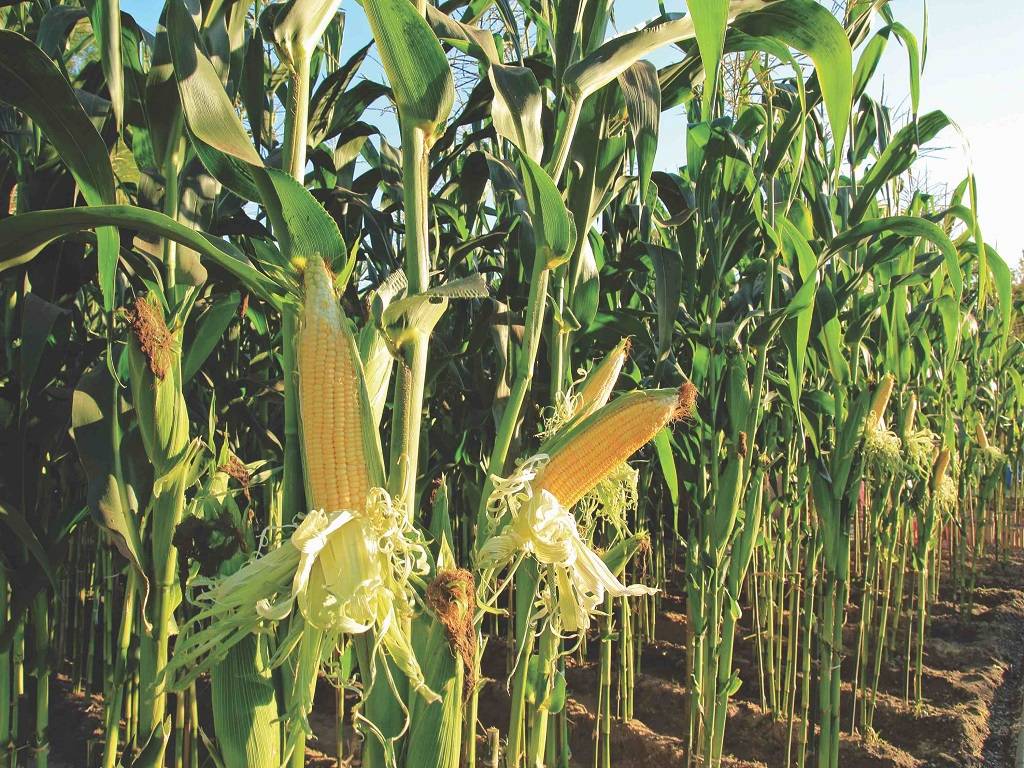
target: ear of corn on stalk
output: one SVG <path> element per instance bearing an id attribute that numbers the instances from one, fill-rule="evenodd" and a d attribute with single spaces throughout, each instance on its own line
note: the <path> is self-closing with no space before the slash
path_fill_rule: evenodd
<path id="1" fill-rule="evenodd" d="M 312 507 L 328 510 L 353 510 L 362 506 L 371 487 L 384 487 L 383 461 L 376 430 L 367 428 L 372 421 L 366 396 L 362 367 L 351 324 L 341 309 L 330 272 L 322 258 L 309 260 L 304 271 L 305 294 L 296 344 L 296 355 L 299 374 L 301 429 L 308 498 Z"/>
<path id="2" fill-rule="evenodd" d="M 579 390 L 579 405 L 575 415 L 579 419 L 585 418 L 606 404 L 610 398 L 616 383 L 629 354 L 630 342 L 628 338 L 623 338 L 605 357 L 602 361 L 593 367 L 588 373 Z"/>
<path id="3" fill-rule="evenodd" d="M 562 430 L 570 428 L 606 404 L 609 399 L 629 353 L 630 343 L 628 338 L 623 338 L 604 358 L 587 372 L 576 392 L 570 391 L 558 393 L 552 414 L 546 419 L 541 437 L 549 439 Z M 543 443 L 539 452 L 545 452 Z"/>
<path id="4" fill-rule="evenodd" d="M 877 428 L 880 421 L 883 417 L 893 390 L 895 380 L 893 374 L 886 374 L 880 381 L 874 393 L 871 403 L 870 411 L 865 424 L 865 431 L 869 432 Z"/>
<path id="5" fill-rule="evenodd" d="M 601 480 L 653 438 L 661 428 L 673 420 L 692 415 L 696 394 L 692 384 L 687 383 L 679 390 L 660 390 L 638 391 L 623 395 L 568 429 L 562 431 L 541 448 L 550 459 L 538 472 L 533 488 L 549 491 L 564 507 L 571 507 Z"/>
<path id="6" fill-rule="evenodd" d="M 892 374 L 886 374 L 879 383 L 873 395 L 869 412 L 865 421 L 863 447 L 864 461 L 866 467 L 876 474 L 896 476 L 904 467 L 901 440 L 897 434 L 887 428 L 884 415 L 893 390 L 895 380 Z"/>
<path id="7" fill-rule="evenodd" d="M 568 510 L 672 420 L 691 415 L 697 391 L 689 382 L 679 390 L 638 391 L 621 396 L 572 427 L 561 432 L 545 444 L 547 453 L 538 454 L 523 462 L 511 479 L 497 480 L 488 508 L 502 527 L 483 544 L 478 553 L 478 566 L 496 569 L 529 554 L 548 569 L 540 569 L 548 578 L 548 606 L 546 612 L 559 630 L 572 633 L 585 630 L 607 594 L 614 597 L 649 594 L 655 591 L 640 585 L 625 586 L 618 581 L 598 555 L 583 540 L 578 523 Z"/>
<path id="8" fill-rule="evenodd" d="M 368 427 L 371 421 L 352 327 L 343 315 L 326 265 L 318 258 L 307 262 L 304 275 L 305 292 L 296 347 L 299 371 L 301 428 L 308 497 L 315 507 L 301 519 L 286 544 L 248 563 L 235 573 L 216 582 L 197 598 L 202 608 L 176 653 L 172 669 L 177 686 L 184 686 L 204 668 L 225 658 L 228 649 L 266 622 L 280 620 L 298 611 L 287 638 L 271 662 L 276 665 L 297 651 L 294 667 L 295 704 L 287 715 L 303 724 L 312 701 L 308 689 L 320 665 L 320 650 L 334 645 L 324 641 L 344 633 L 374 632 L 373 656 L 384 652 L 408 678 L 411 688 L 429 700 L 437 698 L 426 684 L 407 633 L 413 600 L 410 577 L 427 571 L 428 558 L 418 534 L 383 488 L 383 467 L 376 432 Z M 194 631 L 205 620 L 210 625 Z"/>
<path id="9" fill-rule="evenodd" d="M 131 331 L 128 346 L 131 390 L 140 432 L 147 456 L 152 463 L 157 476 L 164 474 L 176 463 L 188 442 L 189 434 L 188 414 L 181 387 L 181 356 L 180 331 L 167 327 L 162 306 L 156 296 L 139 297 L 126 312 Z"/>
<path id="10" fill-rule="evenodd" d="M 438 567 L 425 596 L 431 611 L 422 613 L 414 619 L 413 641 L 417 657 L 423 660 L 423 672 L 428 685 L 441 694 L 441 701 L 432 703 L 420 698 L 413 699 L 410 709 L 411 724 L 407 748 L 407 764 L 437 766 L 441 768 L 458 768 L 461 755 L 461 736 L 463 724 L 463 704 L 475 685 L 474 673 L 476 665 L 475 587 L 472 573 L 454 567 L 454 558 L 446 540 L 442 539 L 439 546 Z"/>

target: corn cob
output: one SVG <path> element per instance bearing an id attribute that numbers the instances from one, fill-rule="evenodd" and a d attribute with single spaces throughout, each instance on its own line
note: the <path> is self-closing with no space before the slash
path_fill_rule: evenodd
<path id="1" fill-rule="evenodd" d="M 322 258 L 310 259 L 304 271 L 305 294 L 296 344 L 302 440 L 308 497 L 313 508 L 329 511 L 363 509 L 370 487 L 382 485 L 378 478 L 373 477 L 373 465 L 364 435 L 365 413 L 359 394 L 362 387 L 361 363 L 352 329 L 340 306 L 330 273 Z"/>
<path id="2" fill-rule="evenodd" d="M 871 407 L 865 427 L 867 431 L 875 429 L 878 425 L 883 416 L 892 393 L 895 381 L 892 374 L 886 374 L 879 383 L 872 400 Z"/>
<path id="3" fill-rule="evenodd" d="M 982 450 L 988 449 L 990 444 L 983 425 L 980 421 L 976 426 L 975 432 L 978 445 Z"/>
<path id="4" fill-rule="evenodd" d="M 589 371 L 580 389 L 578 408 L 576 414 L 576 419 L 582 419 L 604 406 L 608 401 L 623 367 L 629 355 L 630 343 L 628 338 L 623 338 L 604 359 Z"/>
<path id="5" fill-rule="evenodd" d="M 140 432 L 147 457 L 152 463 L 158 475 L 163 475 L 175 465 L 188 443 L 189 423 L 186 405 L 182 394 L 180 330 L 168 328 L 158 299 L 154 297 L 139 297 L 125 313 L 132 332 L 129 336 L 128 354 L 133 401 Z"/>
<path id="6" fill-rule="evenodd" d="M 555 438 L 546 446 L 549 460 L 538 473 L 534 483 L 535 490 L 548 490 L 565 508 L 574 505 L 593 487 L 655 436 L 659 430 L 674 420 L 691 416 L 695 404 L 696 388 L 688 382 L 679 390 L 666 389 L 632 392 L 622 396 L 597 411 L 563 434 Z"/>
<path id="7" fill-rule="evenodd" d="M 933 493 L 939 490 L 945 478 L 947 469 L 950 461 L 950 450 L 944 449 L 938 453 L 933 470 L 931 489 Z"/>

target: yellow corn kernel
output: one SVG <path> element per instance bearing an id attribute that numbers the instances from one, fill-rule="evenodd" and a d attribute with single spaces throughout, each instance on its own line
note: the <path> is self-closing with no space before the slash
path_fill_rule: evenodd
<path id="1" fill-rule="evenodd" d="M 363 509 L 370 487 L 369 462 L 362 434 L 363 412 L 360 399 L 361 371 L 355 339 L 351 328 L 341 309 L 330 272 L 321 258 L 310 260 L 304 272 L 305 293 L 296 343 L 302 440 L 309 502 L 312 508 L 330 511 Z"/>
<path id="2" fill-rule="evenodd" d="M 539 472 L 534 482 L 535 491 L 546 490 L 553 494 L 563 506 L 569 507 L 576 503 L 593 487 L 655 436 L 669 422 L 692 415 L 697 389 L 688 381 L 680 390 L 664 389 L 632 392 L 622 396 L 597 411 L 551 442 L 548 447 L 549 460 Z"/>

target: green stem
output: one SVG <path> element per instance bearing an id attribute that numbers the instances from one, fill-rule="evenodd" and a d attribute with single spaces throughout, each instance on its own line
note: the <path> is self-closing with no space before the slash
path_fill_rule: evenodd
<path id="1" fill-rule="evenodd" d="M 487 501 L 493 488 L 493 477 L 505 474 L 505 465 L 523 404 L 533 381 L 533 375 L 542 334 L 546 298 L 550 272 L 545 257 L 538 251 L 534 257 L 525 321 L 524 339 L 517 358 L 514 382 L 502 413 L 488 465 L 488 475 L 483 488 L 479 504 L 478 525 L 482 531 L 486 521 Z M 483 541 L 478 541 L 477 546 L 482 545 Z"/>
<path id="2" fill-rule="evenodd" d="M 283 142 L 284 150 L 282 157 L 283 169 L 301 184 L 304 180 L 306 161 L 310 88 L 311 54 L 300 52 L 292 64 L 289 81 L 288 103 L 286 107 Z"/>
<path id="3" fill-rule="evenodd" d="M 35 768 L 47 768 L 49 752 L 48 729 L 50 668 L 49 659 L 50 650 L 49 599 L 48 591 L 44 589 L 37 592 L 32 605 L 32 617 L 34 641 L 34 672 L 36 679 Z"/>
<path id="4" fill-rule="evenodd" d="M 123 602 L 121 623 L 118 639 L 117 654 L 105 709 L 105 740 L 102 764 L 103 768 L 114 768 L 117 761 L 119 723 L 122 710 L 127 678 L 126 674 L 130 646 L 135 617 L 135 601 L 137 578 L 135 570 L 129 567 Z"/>

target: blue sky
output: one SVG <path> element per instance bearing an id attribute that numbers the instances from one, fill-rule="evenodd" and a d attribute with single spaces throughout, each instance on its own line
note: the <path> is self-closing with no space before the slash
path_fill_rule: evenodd
<path id="1" fill-rule="evenodd" d="M 1024 134 L 1024 60 L 1020 30 L 1024 28 L 1024 1 L 1011 0 L 929 0 L 928 54 L 922 84 L 921 112 L 942 109 L 960 126 L 963 136 L 952 130 L 941 133 L 914 171 L 932 187 L 953 186 L 963 178 L 970 162 L 978 179 L 981 222 L 985 237 L 1012 266 L 1020 262 L 1024 245 L 1024 210 L 1021 181 L 1024 177 L 1024 156 L 1020 141 Z M 907 62 L 904 50 L 893 40 L 889 46 L 871 91 L 899 111 L 909 110 Z M 683 118 L 679 107 L 663 119 L 657 164 L 666 169 L 681 163 Z M 617 29 L 623 32 L 658 14 L 658 0 L 617 0 Z M 347 13 L 345 48 L 351 53 L 371 38 L 362 12 L 355 0 L 343 0 L 342 7 Z M 164 0 L 122 0 L 122 7 L 148 29 L 153 29 Z M 923 0 L 898 0 L 892 4 L 899 20 L 920 36 L 923 25 Z M 667 8 L 685 10 L 682 0 L 666 0 Z M 661 64 L 672 58 L 669 53 L 655 62 Z"/>

